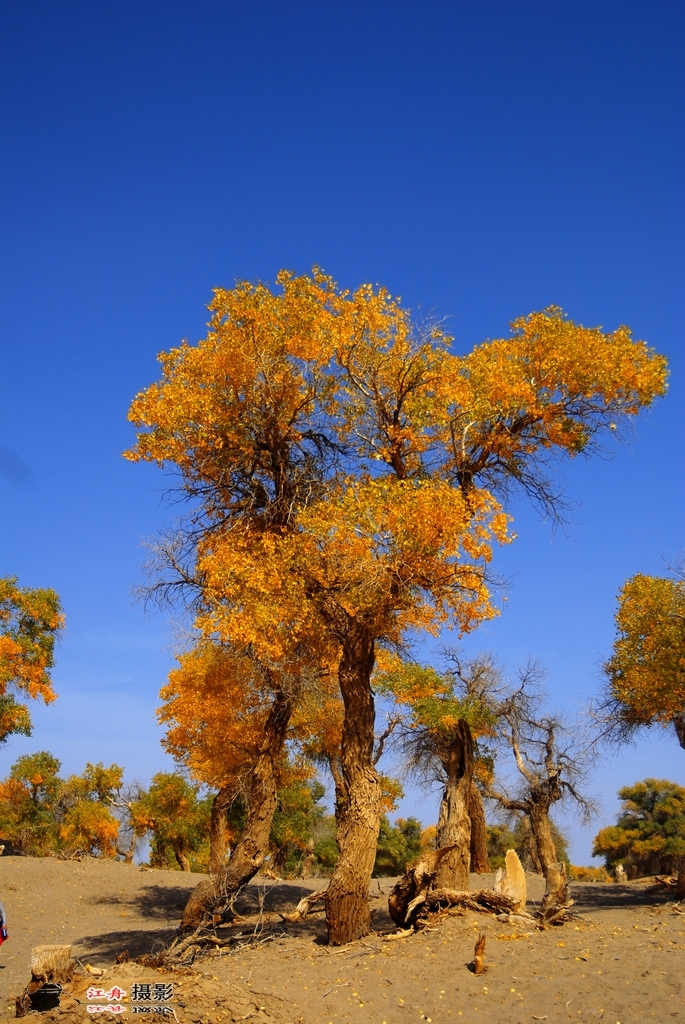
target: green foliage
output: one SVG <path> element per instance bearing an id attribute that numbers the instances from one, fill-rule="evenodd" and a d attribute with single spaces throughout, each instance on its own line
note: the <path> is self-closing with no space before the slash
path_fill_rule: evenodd
<path id="1" fill-rule="evenodd" d="M 514 833 L 507 825 L 497 825 L 487 826 L 486 830 L 487 836 L 487 849 L 489 861 L 492 871 L 504 866 L 506 853 L 508 849 L 514 849 L 520 855 L 518 847 L 517 849 L 518 840 Z"/>
<path id="2" fill-rule="evenodd" d="M 78 850 L 94 856 L 114 857 L 119 824 L 111 813 L 108 799 L 121 785 L 123 769 L 115 765 L 106 768 L 101 764 L 87 764 L 83 774 L 64 780 L 59 777 L 61 762 L 48 752 L 43 751 L 21 756 L 11 768 L 9 777 L 0 783 L 0 833 L 31 855 L 47 855 Z"/>
<path id="3" fill-rule="evenodd" d="M 393 826 L 385 814 L 381 819 L 377 850 L 373 873 L 375 877 L 394 876 L 403 874 L 409 864 L 417 858 L 422 848 L 422 826 L 418 819 L 411 817 L 406 819 L 398 818 Z"/>
<path id="4" fill-rule="evenodd" d="M 134 830 L 140 836 L 148 834 L 151 838 L 151 853 L 150 862 L 152 866 L 173 869 L 207 871 L 209 864 L 209 828 L 213 795 L 199 796 L 200 786 L 190 784 L 180 773 L 162 773 L 154 775 L 149 789 L 134 804 L 131 810 L 131 818 Z"/>
<path id="5" fill-rule="evenodd" d="M 49 807 L 53 804 L 63 784 L 58 777 L 58 773 L 61 767 L 61 762 L 48 752 L 43 751 L 30 755 L 21 755 L 10 770 L 10 777 L 23 783 L 29 788 L 31 799 L 34 804 L 43 804 Z"/>
<path id="6" fill-rule="evenodd" d="M 487 846 L 490 865 L 493 870 L 504 866 L 507 849 L 514 849 L 525 869 L 539 872 L 540 868 L 535 841 L 527 816 L 522 816 L 517 821 L 513 829 L 503 824 L 487 826 Z M 549 821 L 558 859 L 569 867 L 568 839 L 553 821 Z"/>
<path id="7" fill-rule="evenodd" d="M 314 837 L 317 827 L 325 815 L 325 809 L 321 802 L 325 795 L 325 787 L 317 780 L 306 782 L 296 782 L 278 791 L 278 802 L 271 829 L 270 842 L 272 864 L 276 872 L 288 875 L 297 874 L 304 855 L 310 848 L 315 847 Z"/>
<path id="8" fill-rule="evenodd" d="M 6 742 L 9 736 L 19 734 L 31 737 L 32 731 L 32 725 L 29 711 L 27 706 L 18 702 L 12 694 L 0 695 L 0 742 Z"/>
<path id="9" fill-rule="evenodd" d="M 638 875 L 676 872 L 685 859 L 685 789 L 672 781 L 649 778 L 617 791 L 623 805 L 616 824 L 602 829 L 594 839 L 593 856 L 604 856 L 606 868 L 613 871 L 619 862 L 636 869 Z"/>
<path id="10" fill-rule="evenodd" d="M 439 673 L 433 668 L 412 663 L 403 663 L 390 671 L 378 673 L 374 680 L 374 686 L 379 692 L 391 697 L 399 704 L 411 708 L 413 727 L 421 727 L 449 735 L 457 722 L 461 719 L 465 720 L 475 735 L 490 733 L 496 723 L 492 708 L 483 693 L 464 685 L 464 679 L 455 672 Z M 471 668 L 481 668 L 476 659 Z"/>
<path id="11" fill-rule="evenodd" d="M 320 875 L 327 876 L 331 875 L 338 861 L 339 855 L 336 836 L 336 823 L 333 815 L 325 815 L 317 827 L 314 846 L 315 865 L 315 873 Z"/>

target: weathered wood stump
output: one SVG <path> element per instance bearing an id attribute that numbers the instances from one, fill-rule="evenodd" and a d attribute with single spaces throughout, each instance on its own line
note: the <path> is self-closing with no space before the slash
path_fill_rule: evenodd
<path id="1" fill-rule="evenodd" d="M 31 996 L 45 985 L 54 985 L 61 986 L 71 981 L 75 968 L 75 963 L 71 956 L 71 945 L 40 945 L 32 949 L 30 958 L 31 980 L 20 996 L 16 996 L 16 1017 L 22 1017 L 32 1011 Z"/>
<path id="2" fill-rule="evenodd" d="M 507 850 L 505 860 L 505 870 L 499 869 L 496 875 L 494 887 L 495 891 L 502 892 L 512 897 L 515 901 L 514 912 L 518 913 L 525 910 L 527 898 L 527 886 L 525 873 L 517 853 L 513 850 Z"/>
<path id="3" fill-rule="evenodd" d="M 32 978 L 30 984 L 37 983 L 36 987 L 46 983 L 64 984 L 70 981 L 74 973 L 75 963 L 71 958 L 71 945 L 40 945 L 32 949 L 30 963 Z"/>

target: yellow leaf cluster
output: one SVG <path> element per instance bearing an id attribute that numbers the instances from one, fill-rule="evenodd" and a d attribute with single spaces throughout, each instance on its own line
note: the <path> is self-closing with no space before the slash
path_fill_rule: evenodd
<path id="1" fill-rule="evenodd" d="M 31 698 L 41 698 L 47 705 L 56 698 L 48 671 L 52 667 L 55 636 L 64 626 L 64 619 L 56 593 L 52 590 L 20 588 L 15 577 L 0 578 L 0 696 L 4 696 L 10 687 L 24 693 Z"/>
<path id="2" fill-rule="evenodd" d="M 612 657 L 605 666 L 612 696 L 617 701 L 624 716 L 631 724 L 644 725 L 656 722 L 669 723 L 675 715 L 682 715 L 685 704 L 685 581 L 637 574 L 626 582 L 620 592 L 616 617 L 617 633 Z"/>

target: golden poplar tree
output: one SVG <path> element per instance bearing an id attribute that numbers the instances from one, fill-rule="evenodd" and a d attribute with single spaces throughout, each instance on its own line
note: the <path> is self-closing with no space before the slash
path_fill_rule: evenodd
<path id="1" fill-rule="evenodd" d="M 344 708 L 336 814 L 340 857 L 326 896 L 329 941 L 342 944 L 366 933 L 371 928 L 367 896 L 380 820 L 382 787 L 373 762 L 374 704 L 371 679 L 377 645 L 398 643 L 410 632 L 453 626 L 464 633 L 495 613 L 486 577 L 494 544 L 510 540 L 500 498 L 518 486 L 549 509 L 560 508 L 548 467 L 555 459 L 592 451 L 600 432 L 649 403 L 665 389 L 665 362 L 623 328 L 609 334 L 575 325 L 554 308 L 514 322 L 512 338 L 482 344 L 464 358 L 451 353 L 448 339 L 438 327 L 416 328 L 406 310 L 386 290 L 365 285 L 353 292 L 340 291 L 331 279 L 316 270 L 310 277 L 279 273 L 276 290 L 247 283 L 215 292 L 208 338 L 161 355 L 162 379 L 135 398 L 129 415 L 140 431 L 129 457 L 176 468 L 192 507 L 187 531 L 193 542 L 192 584 L 197 587 L 197 629 L 255 657 L 268 672 L 292 674 L 334 662 Z"/>

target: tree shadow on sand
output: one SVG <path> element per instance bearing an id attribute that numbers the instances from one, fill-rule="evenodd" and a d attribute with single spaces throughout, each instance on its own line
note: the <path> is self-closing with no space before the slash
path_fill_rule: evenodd
<path id="1" fill-rule="evenodd" d="M 147 954 L 155 953 L 169 944 L 176 932 L 176 928 L 162 928 L 151 930 L 118 930 L 95 935 L 84 936 L 73 942 L 74 954 L 79 960 L 108 964 L 112 963 L 118 955 L 125 950 L 131 959 Z"/>
<path id="2" fill-rule="evenodd" d="M 617 910 L 631 907 L 638 908 L 654 906 L 658 907 L 673 901 L 673 892 L 664 891 L 648 892 L 645 886 L 612 884 L 589 884 L 585 885 L 576 883 L 571 886 L 571 895 L 575 902 L 574 909 L 583 912 L 595 910 Z"/>
<path id="3" fill-rule="evenodd" d="M 107 895 L 94 897 L 86 901 L 93 905 L 103 905 L 126 908 L 130 908 L 133 913 L 140 917 L 172 923 L 176 926 L 180 922 L 182 911 L 194 886 L 192 884 L 187 886 L 174 886 L 152 885 L 143 887 L 136 893 L 132 895 Z"/>

